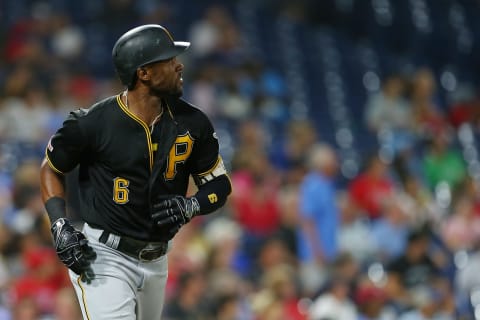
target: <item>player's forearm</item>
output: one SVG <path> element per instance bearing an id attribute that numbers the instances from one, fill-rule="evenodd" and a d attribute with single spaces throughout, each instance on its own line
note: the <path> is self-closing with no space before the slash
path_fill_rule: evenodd
<path id="1" fill-rule="evenodd" d="M 194 195 L 197 199 L 200 206 L 200 215 L 208 214 L 222 207 L 225 203 L 232 189 L 231 185 L 230 180 L 226 174 L 219 176 L 203 185 L 199 186 L 199 191 Z"/>
<path id="2" fill-rule="evenodd" d="M 40 172 L 40 183 L 42 198 L 44 203 L 51 222 L 53 222 L 60 218 L 66 217 L 65 200 L 65 188 L 64 177 L 52 170 L 46 160 L 44 160 L 41 165 Z"/>

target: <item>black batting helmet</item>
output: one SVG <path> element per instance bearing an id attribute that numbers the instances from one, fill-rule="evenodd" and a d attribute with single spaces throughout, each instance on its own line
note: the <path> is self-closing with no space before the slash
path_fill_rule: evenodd
<path id="1" fill-rule="evenodd" d="M 167 29 L 159 25 L 153 24 L 148 24 L 131 29 L 120 37 L 115 44 L 112 51 L 112 56 L 116 71 L 122 83 L 131 89 L 135 81 L 136 70 L 140 67 L 158 61 L 167 60 L 176 56 L 183 52 L 190 46 L 190 42 L 182 42 L 174 41 L 171 35 Z"/>

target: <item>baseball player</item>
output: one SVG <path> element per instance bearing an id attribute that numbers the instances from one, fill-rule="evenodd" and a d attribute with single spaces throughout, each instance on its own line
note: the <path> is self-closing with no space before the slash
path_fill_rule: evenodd
<path id="1" fill-rule="evenodd" d="M 224 205 L 231 190 L 231 185 L 219 153 L 219 145 L 212 125 L 206 115 L 182 99 L 182 73 L 184 66 L 175 58 L 189 47 L 189 42 L 176 42 L 165 28 L 159 25 L 143 25 L 127 32 L 119 38 L 113 48 L 113 61 L 120 80 L 127 87 L 124 92 L 97 102 L 89 110 L 80 109 L 70 113 L 63 125 L 49 141 L 41 168 L 41 190 L 46 209 L 52 225 L 51 229 L 57 253 L 60 259 L 68 268 L 85 319 L 160 319 L 167 276 L 167 253 L 178 230 L 195 216 L 209 214 Z M 81 232 L 75 229 L 66 217 L 64 175 L 73 169 L 79 164 L 79 191 L 81 202 L 80 216 L 85 223 Z M 186 197 L 189 175 L 193 178 L 199 190 L 194 196 Z"/>

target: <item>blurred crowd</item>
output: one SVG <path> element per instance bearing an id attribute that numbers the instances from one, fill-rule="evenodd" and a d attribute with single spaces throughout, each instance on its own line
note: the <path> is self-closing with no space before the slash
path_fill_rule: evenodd
<path id="1" fill-rule="evenodd" d="M 315 122 L 307 117 L 299 118 L 291 112 L 291 97 L 285 75 L 256 58 L 249 48 L 232 12 L 228 7 L 216 5 L 205 6 L 188 25 L 178 26 L 179 8 L 147 1 L 85 1 L 83 5 L 53 0 L 58 8 L 43 2 L 6 2 L 5 6 L 15 17 L 4 19 L 1 37 L 0 89 L 0 320 L 14 319 L 69 320 L 81 319 L 77 302 L 64 268 L 56 258 L 39 189 L 39 165 L 44 153 L 45 144 L 72 109 L 89 107 L 97 99 L 123 91 L 115 76 L 108 55 L 102 55 L 102 45 L 109 50 L 117 36 L 132 26 L 142 23 L 171 24 L 174 37 L 183 40 L 175 31 L 193 43 L 190 51 L 182 58 L 185 65 L 185 98 L 206 112 L 212 120 L 220 138 L 221 152 L 228 165 L 234 190 L 226 207 L 214 214 L 196 218 L 179 232 L 169 255 L 169 276 L 164 319 L 271 320 L 355 320 L 478 319 L 480 312 L 480 278 L 476 273 L 480 265 L 480 168 L 476 141 L 480 106 L 474 90 L 461 91 L 446 109 L 437 100 L 437 78 L 428 65 L 405 69 L 393 68 L 382 75 L 379 89 L 371 93 L 362 106 L 364 118 L 355 120 L 376 142 L 372 150 L 361 150 L 360 172 L 353 177 L 344 177 L 340 170 L 341 155 L 335 143 L 322 137 Z M 72 192 L 69 196 L 69 217 L 79 225 L 77 196 Z M 67 181 L 75 191 L 75 172 L 71 172 Z"/>

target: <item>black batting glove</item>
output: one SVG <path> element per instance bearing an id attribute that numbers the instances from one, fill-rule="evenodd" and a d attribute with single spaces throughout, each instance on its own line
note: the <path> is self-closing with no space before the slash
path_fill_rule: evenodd
<path id="1" fill-rule="evenodd" d="M 94 250 L 88 245 L 88 241 L 82 233 L 74 229 L 67 219 L 63 218 L 60 218 L 53 223 L 51 229 L 57 254 L 62 263 L 78 275 L 83 275 L 81 279 L 88 280 L 89 275 L 91 274 L 90 264 L 96 257 Z"/>
<path id="2" fill-rule="evenodd" d="M 177 226 L 178 228 L 176 231 L 182 226 L 187 223 L 196 215 L 200 213 L 200 206 L 197 199 L 194 197 L 187 198 L 182 196 L 175 196 L 175 197 L 159 202 L 153 206 L 154 213 L 152 215 L 155 224 L 159 227 L 163 226 L 172 228 L 172 232 Z"/>

